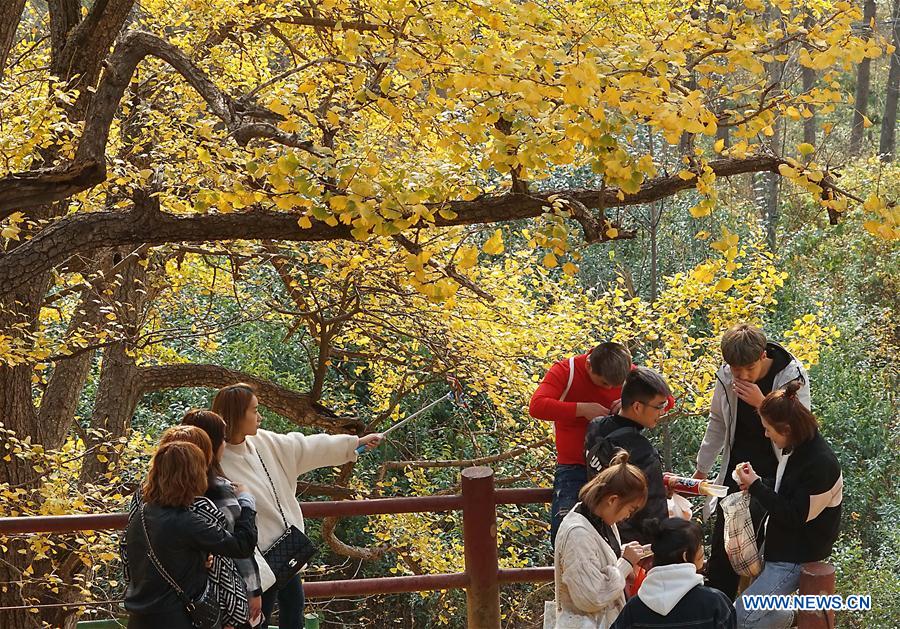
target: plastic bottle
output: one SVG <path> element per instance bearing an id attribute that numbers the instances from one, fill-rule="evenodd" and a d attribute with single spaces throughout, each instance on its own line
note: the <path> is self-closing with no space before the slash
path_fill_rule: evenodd
<path id="1" fill-rule="evenodd" d="M 673 491 L 685 494 L 713 496 L 721 498 L 726 496 L 728 491 L 727 487 L 723 485 L 718 485 L 705 480 L 684 477 L 669 473 L 663 473 L 664 484 Z"/>

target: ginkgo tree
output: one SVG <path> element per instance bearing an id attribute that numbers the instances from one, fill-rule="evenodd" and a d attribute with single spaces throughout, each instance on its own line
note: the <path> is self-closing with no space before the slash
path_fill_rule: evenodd
<path id="1" fill-rule="evenodd" d="M 837 213 L 857 203 L 871 216 L 865 228 L 878 237 L 897 238 L 897 209 L 885 195 L 860 198 L 841 188 L 812 145 L 772 149 L 770 139 L 778 123 L 806 119 L 840 104 L 839 74 L 888 48 L 881 36 L 861 37 L 852 29 L 861 12 L 848 2 L 743 2 L 725 6 L 643 0 L 625 5 L 594 1 L 516 2 L 373 0 L 198 2 L 194 0 L 107 0 L 103 2 L 12 0 L 0 9 L 0 327 L 0 403 L 6 427 L 21 440 L 53 451 L 64 446 L 95 356 L 104 351 L 95 414 L 100 425 L 121 429 L 143 386 L 213 385 L 239 375 L 210 365 L 203 369 L 134 365 L 134 340 L 167 276 L 165 258 L 172 244 L 227 241 L 358 242 L 367 255 L 377 255 L 390 243 L 405 250 L 401 283 L 431 304 L 447 303 L 460 291 L 480 292 L 481 265 L 512 247 L 497 223 L 533 218 L 527 238 L 538 261 L 571 277 L 577 270 L 580 246 L 633 236 L 633 227 L 610 217 L 610 209 L 643 204 L 689 191 L 695 218 L 714 213 L 722 179 L 753 172 L 779 173 L 806 189 L 820 207 Z M 269 403 L 307 423 L 323 421 L 315 398 L 268 388 Z M 29 460 L 13 457 L 0 462 L 0 482 L 14 486 L 36 482 Z M 555 174 L 585 172 L 584 187 L 557 186 Z M 793 80 L 803 66 L 818 72 L 818 82 L 806 89 Z M 0 581 L 15 582 L 25 565 L 0 565 Z M 52 343 L 46 309 L 62 305 L 52 326 L 64 341 Z M 461 238 L 452 230 L 484 224 L 487 233 Z M 768 72 L 775 61 L 787 69 L 775 83 Z M 515 257 L 510 274 L 529 266 Z"/>

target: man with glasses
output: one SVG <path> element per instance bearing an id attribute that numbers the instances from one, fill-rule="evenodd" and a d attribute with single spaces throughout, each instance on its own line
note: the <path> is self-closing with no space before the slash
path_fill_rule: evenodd
<path id="1" fill-rule="evenodd" d="M 635 367 L 627 376 L 621 392 L 621 407 L 617 413 L 593 420 L 588 427 L 584 448 L 586 453 L 598 452 L 601 440 L 607 440 L 613 447 L 626 450 L 629 454 L 629 462 L 642 470 L 647 479 L 648 491 L 646 504 L 631 517 L 617 524 L 622 544 L 632 541 L 648 544 L 651 540 L 642 530 L 641 523 L 648 518 L 665 519 L 668 515 L 666 490 L 663 482 L 661 458 L 658 451 L 642 432 L 646 428 L 653 429 L 671 405 L 670 389 L 663 377 L 658 373 L 646 367 Z M 593 456 L 587 456 L 588 476 L 592 478 L 605 464 Z"/>

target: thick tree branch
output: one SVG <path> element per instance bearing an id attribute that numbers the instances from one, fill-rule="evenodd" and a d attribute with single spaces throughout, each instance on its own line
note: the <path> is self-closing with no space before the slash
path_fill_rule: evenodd
<path id="1" fill-rule="evenodd" d="M 350 432 L 355 433 L 363 429 L 363 424 L 356 417 L 340 417 L 323 405 L 313 401 L 308 394 L 300 393 L 246 373 L 210 364 L 173 364 L 167 365 L 142 367 L 140 371 L 140 384 L 142 393 L 165 389 L 187 387 L 220 387 L 240 382 L 246 382 L 255 386 L 260 402 L 266 407 L 300 426 L 313 426 L 340 433 Z"/>
<path id="2" fill-rule="evenodd" d="M 382 24 L 369 23 L 360 21 L 339 21 L 328 19 L 305 16 L 285 16 L 266 20 L 270 22 L 288 24 L 303 26 L 311 26 L 318 29 L 341 30 L 353 30 L 363 32 L 376 32 L 381 29 L 392 30 L 388 25 Z"/>
<path id="3" fill-rule="evenodd" d="M 77 253 L 105 246 L 215 241 L 239 239 L 259 239 L 301 241 L 352 239 L 349 226 L 339 224 L 333 227 L 316 220 L 307 230 L 298 226 L 296 214 L 255 208 L 241 213 L 180 216 L 161 212 L 98 212 L 68 215 L 0 259 L 0 296 L 24 285 L 42 271 L 51 269 Z M 538 217 L 552 204 L 551 197 L 574 199 L 587 208 L 624 206 L 648 203 L 694 187 L 697 178 L 687 181 L 673 175 L 649 180 L 636 194 L 626 194 L 619 200 L 617 189 L 551 191 L 526 195 L 512 193 L 468 201 L 455 201 L 430 206 L 436 213 L 434 225 L 438 227 L 510 221 Z M 746 173 L 765 171 L 776 172 L 781 160 L 774 157 L 755 157 L 747 159 L 728 159 L 712 161 L 709 165 L 719 178 Z M 441 207 L 450 208 L 456 215 L 451 220 L 436 214 Z M 598 241 L 611 240 L 605 233 L 600 233 Z"/>
<path id="4" fill-rule="evenodd" d="M 119 35 L 134 5 L 134 0 L 96 0 L 84 20 L 76 21 L 81 19 L 80 2 L 73 0 L 65 0 L 65 4 L 74 4 L 77 19 L 67 36 L 64 46 L 52 63 L 52 68 L 57 75 L 69 80 L 76 78 L 82 88 L 76 106 L 76 111 L 80 113 L 85 110 L 91 100 L 91 92 L 85 88 L 95 86 L 104 60 L 113 43 Z"/>
<path id="5" fill-rule="evenodd" d="M 62 58 L 62 51 L 66 44 L 69 34 L 77 25 L 81 18 L 79 0 L 48 0 L 47 4 L 50 18 L 51 52 L 51 58 L 57 64 Z"/>
<path id="6" fill-rule="evenodd" d="M 188 82 L 206 102 L 211 113 L 220 118 L 237 141 L 244 144 L 255 138 L 270 140 L 317 154 L 308 139 L 281 131 L 269 122 L 281 120 L 279 115 L 247 101 L 233 98 L 219 89 L 202 69 L 177 47 L 154 35 L 139 31 L 131 31 L 122 37 L 107 60 L 104 73 L 84 117 L 85 125 L 73 162 L 49 168 L 11 174 L 0 179 L 0 219 L 17 209 L 45 204 L 64 199 L 104 181 L 106 177 L 105 154 L 111 124 L 126 89 L 139 62 L 147 56 L 155 56 L 166 62 Z"/>
<path id="7" fill-rule="evenodd" d="M 530 449 L 538 448 L 552 443 L 552 439 L 548 437 L 531 444 L 520 446 L 502 453 L 473 459 L 445 460 L 389 461 L 384 463 L 379 469 L 376 480 L 376 487 L 383 482 L 388 470 L 401 470 L 408 467 L 425 468 L 437 468 L 468 467 L 495 463 L 517 457 Z"/>

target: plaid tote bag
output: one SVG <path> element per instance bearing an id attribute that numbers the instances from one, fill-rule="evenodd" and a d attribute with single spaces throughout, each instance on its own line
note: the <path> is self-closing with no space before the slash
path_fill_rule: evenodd
<path id="1" fill-rule="evenodd" d="M 751 495 L 742 491 L 731 494 L 720 500 L 725 519 L 724 532 L 724 544 L 726 553 L 735 572 L 739 575 L 749 577 L 756 577 L 762 570 L 764 562 L 761 550 L 757 546 L 757 532 L 754 528 L 750 510 Z"/>

